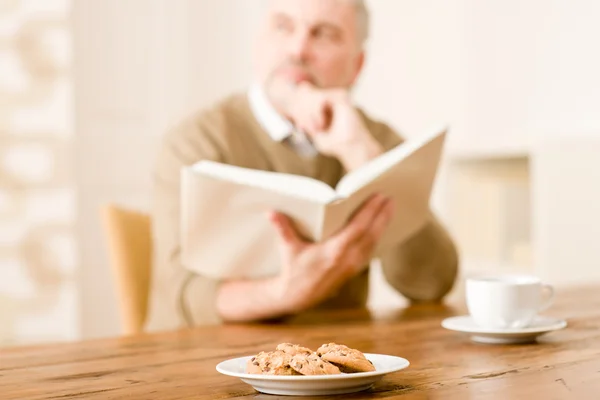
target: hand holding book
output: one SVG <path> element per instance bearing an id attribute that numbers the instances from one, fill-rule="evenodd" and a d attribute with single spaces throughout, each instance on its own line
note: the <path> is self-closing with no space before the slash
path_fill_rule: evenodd
<path id="1" fill-rule="evenodd" d="M 362 205 L 376 193 L 391 199 L 395 212 L 380 238 L 374 251 L 375 256 L 387 248 L 408 239 L 430 219 L 429 201 L 446 135 L 446 130 L 437 130 L 430 134 L 409 140 L 342 177 L 335 189 L 317 180 L 306 177 L 244 168 L 208 161 L 202 161 L 182 171 L 182 215 L 181 226 L 182 262 L 188 268 L 206 276 L 218 279 L 251 278 L 277 275 L 281 268 L 280 256 L 277 249 L 277 236 L 265 216 L 269 211 L 277 210 L 291 219 L 300 235 L 311 241 L 320 242 L 332 237 L 343 228 Z"/>
<path id="2" fill-rule="evenodd" d="M 361 273 L 371 259 L 377 244 L 393 215 L 393 203 L 382 195 L 375 195 L 366 202 L 343 228 L 331 237 L 320 242 L 314 242 L 302 237 L 296 230 L 292 221 L 286 216 L 280 213 L 271 213 L 271 221 L 278 234 L 279 247 L 281 255 L 281 272 L 277 277 L 277 287 L 281 292 L 277 298 L 281 299 L 284 312 L 292 314 L 305 310 L 321 302 L 349 279 Z"/>

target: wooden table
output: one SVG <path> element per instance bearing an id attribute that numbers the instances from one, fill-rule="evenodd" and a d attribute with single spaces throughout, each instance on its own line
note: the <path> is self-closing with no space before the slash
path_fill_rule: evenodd
<path id="1" fill-rule="evenodd" d="M 559 291 L 556 304 L 546 314 L 567 318 L 569 325 L 567 329 L 542 336 L 537 344 L 521 345 L 486 345 L 469 342 L 465 336 L 439 327 L 442 318 L 464 312 L 462 306 L 421 305 L 384 312 L 351 311 L 305 315 L 283 324 L 208 327 L 170 333 L 91 341 L 68 344 L 0 350 L 0 399 L 230 399 L 245 398 L 272 399 L 277 397 L 258 393 L 238 379 L 221 375 L 215 371 L 216 364 L 225 359 L 246 355 L 273 348 L 280 342 L 294 342 L 314 348 L 325 342 L 337 341 L 367 352 L 398 355 L 409 359 L 412 365 L 406 370 L 387 376 L 369 391 L 342 398 L 472 399 L 600 399 L 600 286 Z"/>

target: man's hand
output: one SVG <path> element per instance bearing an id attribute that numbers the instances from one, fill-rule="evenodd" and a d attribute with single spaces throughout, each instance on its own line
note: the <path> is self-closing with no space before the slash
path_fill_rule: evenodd
<path id="1" fill-rule="evenodd" d="M 279 234 L 282 254 L 282 270 L 275 282 L 279 298 L 286 313 L 296 313 L 307 309 L 321 302 L 334 294 L 346 281 L 363 271 L 370 261 L 377 243 L 393 215 L 393 205 L 389 200 L 377 194 L 367 202 L 344 228 L 328 240 L 318 243 L 309 242 L 300 237 L 292 225 L 291 221 L 283 214 L 273 213 L 271 219 Z"/>
<path id="2" fill-rule="evenodd" d="M 349 92 L 345 89 L 319 89 L 309 83 L 303 83 L 298 86 L 294 101 L 289 108 L 289 116 L 296 127 L 308 134 L 313 143 L 320 153 L 337 158 L 343 165 L 347 171 L 355 169 L 383 152 L 383 148 L 378 144 L 368 131 L 360 115 L 352 103 Z"/>
<path id="3" fill-rule="evenodd" d="M 375 196 L 364 205 L 344 228 L 328 240 L 318 243 L 312 243 L 302 239 L 293 227 L 291 222 L 284 214 L 272 213 L 272 221 L 281 238 L 282 266 L 281 273 L 274 277 L 255 280 L 236 280 L 222 282 L 219 287 L 216 302 L 217 311 L 224 321 L 251 321 L 275 318 L 303 311 L 321 302 L 334 294 L 347 280 L 361 272 L 371 259 L 374 248 L 393 214 L 392 203 L 381 196 Z"/>

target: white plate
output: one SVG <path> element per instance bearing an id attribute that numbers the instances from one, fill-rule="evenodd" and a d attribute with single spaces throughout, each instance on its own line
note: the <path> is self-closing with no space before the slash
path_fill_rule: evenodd
<path id="1" fill-rule="evenodd" d="M 567 324 L 566 320 L 539 316 L 535 318 L 531 325 L 525 328 L 511 329 L 489 329 L 478 327 L 469 315 L 448 318 L 442 321 L 442 326 L 447 329 L 464 333 L 470 335 L 471 340 L 483 343 L 500 344 L 529 343 L 534 341 L 539 336 L 547 333 L 565 328 Z"/>
<path id="2" fill-rule="evenodd" d="M 268 394 L 308 396 L 315 395 L 327 395 L 352 393 L 368 389 L 385 375 L 391 373 L 396 372 L 408 367 L 409 363 L 406 359 L 394 356 L 365 353 L 365 356 L 375 365 L 376 371 L 359 373 L 332 375 L 306 376 L 284 376 L 249 374 L 245 373 L 247 360 L 253 356 L 232 359 L 219 363 L 216 368 L 219 373 L 239 378 L 254 387 L 257 391 Z"/>

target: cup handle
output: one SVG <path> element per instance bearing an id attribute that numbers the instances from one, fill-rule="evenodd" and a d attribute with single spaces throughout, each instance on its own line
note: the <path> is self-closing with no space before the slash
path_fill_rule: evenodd
<path id="1" fill-rule="evenodd" d="M 543 300 L 539 310 L 537 311 L 543 311 L 550 307 L 553 302 L 555 294 L 554 288 L 551 285 L 547 284 L 542 284 L 542 288 L 541 286 Z"/>

